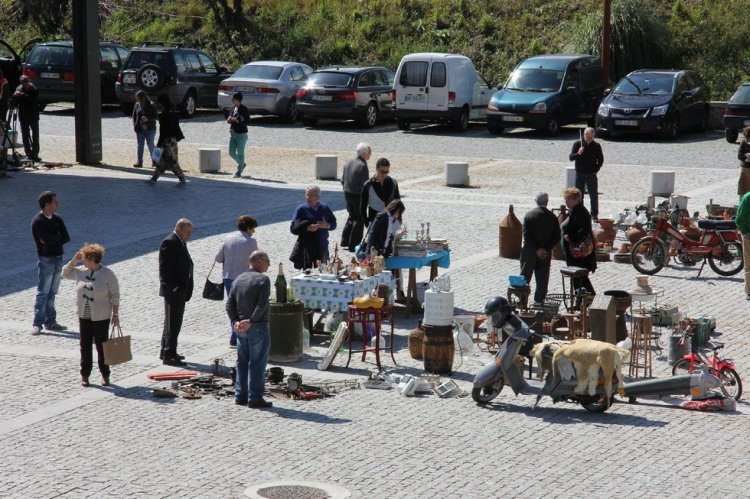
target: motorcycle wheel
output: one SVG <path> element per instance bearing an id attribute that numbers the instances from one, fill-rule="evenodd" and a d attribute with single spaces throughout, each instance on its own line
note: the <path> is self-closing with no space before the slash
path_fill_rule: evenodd
<path id="1" fill-rule="evenodd" d="M 600 395 L 596 396 L 591 396 L 579 397 L 578 399 L 581 405 L 588 411 L 594 413 L 601 413 L 605 411 L 610 408 L 612 402 L 612 398 L 608 398 L 604 395 Z"/>
<path id="2" fill-rule="evenodd" d="M 729 242 L 722 246 L 722 253 L 718 255 L 713 253 L 709 254 L 708 259 L 709 266 L 718 274 L 722 276 L 730 276 L 739 273 L 744 268 L 743 253 L 742 245 L 738 242 Z"/>
<path id="3" fill-rule="evenodd" d="M 486 404 L 498 396 L 504 386 L 504 377 L 495 382 L 481 387 L 474 387 L 472 390 L 472 397 L 475 402 L 479 404 Z"/>
<path id="4" fill-rule="evenodd" d="M 631 258 L 633 267 L 642 274 L 651 275 L 658 273 L 669 261 L 669 253 L 666 244 L 660 240 L 654 241 L 653 237 L 646 236 L 635 243 L 631 251 Z"/>

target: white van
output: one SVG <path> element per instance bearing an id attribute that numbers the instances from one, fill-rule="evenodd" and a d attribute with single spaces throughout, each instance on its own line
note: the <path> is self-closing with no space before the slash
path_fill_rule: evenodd
<path id="1" fill-rule="evenodd" d="M 485 120 L 491 91 L 486 81 L 477 73 L 471 60 L 463 55 L 443 53 L 414 53 L 403 57 L 398 68 L 391 96 L 395 109 L 399 129 L 408 130 L 412 122 L 433 122 L 450 123 L 457 132 L 466 130 L 470 120 Z"/>

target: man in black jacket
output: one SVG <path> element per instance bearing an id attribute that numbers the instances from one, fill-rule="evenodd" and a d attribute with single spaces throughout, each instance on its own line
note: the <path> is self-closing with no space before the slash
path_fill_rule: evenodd
<path id="1" fill-rule="evenodd" d="M 390 166 L 388 159 L 384 158 L 380 158 L 376 164 L 376 174 L 366 182 L 362 188 L 360 205 L 361 217 L 364 222 L 365 226 L 369 226 L 378 214 L 383 211 L 388 204 L 395 199 L 400 199 L 400 195 L 397 182 L 393 178 L 389 176 Z"/>
<path id="2" fill-rule="evenodd" d="M 56 319 L 55 298 L 60 285 L 62 266 L 63 245 L 71 240 L 62 218 L 56 213 L 59 207 L 59 203 L 54 192 L 46 191 L 40 195 L 38 200 L 41 210 L 32 220 L 31 228 L 33 237 L 36 244 L 38 256 L 38 284 L 34 310 L 34 317 L 32 335 L 40 334 L 43 325 L 46 330 L 61 331 L 66 328 L 57 323 Z"/>
<path id="3" fill-rule="evenodd" d="M 160 357 L 165 365 L 176 366 L 186 366 L 182 356 L 177 353 L 177 342 L 182 324 L 186 302 L 191 299 L 193 288 L 193 263 L 187 248 L 186 243 L 193 231 L 192 223 L 188 219 L 184 218 L 178 221 L 173 232 L 162 241 L 159 253 L 160 296 L 164 297 L 165 311 L 165 317 Z"/>
<path id="4" fill-rule="evenodd" d="M 582 194 L 588 189 L 590 200 L 590 212 L 594 221 L 598 223 L 598 183 L 597 174 L 603 164 L 604 159 L 601 146 L 598 142 L 594 141 L 595 130 L 589 126 L 583 133 L 583 140 L 576 141 L 573 146 L 569 157 L 570 161 L 575 161 L 575 187 L 580 190 Z"/>
<path id="5" fill-rule="evenodd" d="M 536 284 L 534 296 L 534 303 L 539 304 L 543 303 L 546 297 L 551 264 L 551 252 L 553 247 L 561 241 L 561 230 L 556 216 L 547 208 L 548 200 L 548 193 L 538 193 L 535 200 L 538 207 L 531 210 L 525 215 L 523 223 L 523 245 L 520 259 L 521 273 L 529 284 L 533 273 Z"/>
<path id="6" fill-rule="evenodd" d="M 357 157 L 349 161 L 343 170 L 342 177 L 343 190 L 345 195 L 348 217 L 342 232 L 341 246 L 353 252 L 355 247 L 362 241 L 365 222 L 362 218 L 360 209 L 362 188 L 369 178 L 369 171 L 367 163 L 371 155 L 371 146 L 364 142 L 357 145 Z"/>
<path id="7" fill-rule="evenodd" d="M 13 95 L 18 105 L 18 116 L 21 128 L 22 137 L 25 153 L 28 158 L 34 161 L 40 161 L 39 154 L 39 121 L 38 92 L 36 88 L 30 81 L 28 76 L 22 75 L 20 78 L 20 84 Z"/>

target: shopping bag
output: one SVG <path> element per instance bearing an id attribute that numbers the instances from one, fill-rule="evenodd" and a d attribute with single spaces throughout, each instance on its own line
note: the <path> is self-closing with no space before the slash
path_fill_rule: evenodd
<path id="1" fill-rule="evenodd" d="M 163 149 L 160 147 L 155 147 L 153 151 L 151 156 L 154 163 L 159 163 L 163 152 Z"/>
<path id="2" fill-rule="evenodd" d="M 110 366 L 121 364 L 132 360 L 131 345 L 131 335 L 123 336 L 120 325 L 116 326 L 113 325 L 110 334 L 109 340 L 105 341 L 103 344 L 105 363 Z"/>
<path id="3" fill-rule="evenodd" d="M 589 235 L 582 241 L 578 244 L 570 247 L 573 258 L 584 258 L 592 254 L 594 250 L 593 238 Z"/>
<path id="4" fill-rule="evenodd" d="M 205 281 L 202 297 L 209 300 L 218 301 L 223 301 L 224 297 L 224 286 L 222 282 L 218 283 L 211 282 L 209 278 L 215 264 L 215 261 Z"/>

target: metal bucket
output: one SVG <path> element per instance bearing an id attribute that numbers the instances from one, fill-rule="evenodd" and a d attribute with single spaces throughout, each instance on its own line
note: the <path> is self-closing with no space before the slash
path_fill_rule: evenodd
<path id="1" fill-rule="evenodd" d="M 439 326 L 423 325 L 425 335 L 422 344 L 422 355 L 424 363 L 424 368 L 426 372 L 436 374 L 451 374 L 452 370 L 455 351 L 452 326 Z"/>
<path id="2" fill-rule="evenodd" d="M 269 360 L 273 362 L 293 362 L 299 360 L 303 353 L 303 326 L 304 304 L 300 301 L 283 303 L 271 302 L 271 307 L 269 327 L 270 331 L 270 339 Z"/>
<path id="3" fill-rule="evenodd" d="M 669 365 L 674 365 L 686 355 L 691 353 L 691 337 L 687 336 L 683 344 L 680 344 L 682 337 L 677 335 L 671 335 L 669 338 L 669 342 L 668 359 Z"/>

